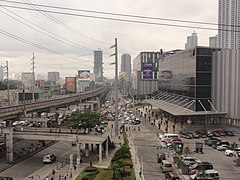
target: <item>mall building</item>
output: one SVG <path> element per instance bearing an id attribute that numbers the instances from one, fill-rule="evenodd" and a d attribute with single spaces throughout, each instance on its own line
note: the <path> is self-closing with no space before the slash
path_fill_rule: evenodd
<path id="1" fill-rule="evenodd" d="M 173 120 L 182 120 L 182 121 L 194 124 L 225 124 L 237 126 L 240 126 L 240 111 L 237 111 L 240 107 L 240 62 L 238 61 L 240 52 L 239 50 L 225 49 L 217 49 L 206 47 L 196 47 L 196 48 L 178 52 L 169 56 L 162 55 L 159 60 L 159 82 L 158 94 L 152 98 L 145 101 L 160 109 L 161 111 L 167 113 Z"/>

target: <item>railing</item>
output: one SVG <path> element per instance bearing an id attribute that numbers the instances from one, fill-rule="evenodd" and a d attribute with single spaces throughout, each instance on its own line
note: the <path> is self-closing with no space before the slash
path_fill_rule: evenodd
<path id="1" fill-rule="evenodd" d="M 93 91 L 89 91 L 78 94 L 71 95 L 67 97 L 51 99 L 47 100 L 29 103 L 22 104 L 11 106 L 4 107 L 0 107 L 0 118 L 8 116 L 23 114 L 25 110 L 25 112 L 31 112 L 39 110 L 46 108 L 56 107 L 59 106 L 72 103 L 73 102 L 78 102 L 82 100 L 89 99 L 95 96 L 97 96 L 104 93 L 108 90 L 107 87 L 103 86 L 103 87 L 97 89 Z"/>

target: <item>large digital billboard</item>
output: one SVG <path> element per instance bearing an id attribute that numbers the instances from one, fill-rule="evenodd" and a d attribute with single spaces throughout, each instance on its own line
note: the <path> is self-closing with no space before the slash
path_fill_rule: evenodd
<path id="1" fill-rule="evenodd" d="M 66 85 L 66 92 L 69 93 L 75 93 L 76 91 L 76 77 L 66 77 L 65 81 Z"/>
<path id="2" fill-rule="evenodd" d="M 144 68 L 142 72 L 143 74 L 142 78 L 143 76 L 143 79 L 153 79 L 153 72 L 152 68 Z"/>
<path id="3" fill-rule="evenodd" d="M 81 79 L 90 79 L 90 70 L 78 70 L 78 78 Z"/>

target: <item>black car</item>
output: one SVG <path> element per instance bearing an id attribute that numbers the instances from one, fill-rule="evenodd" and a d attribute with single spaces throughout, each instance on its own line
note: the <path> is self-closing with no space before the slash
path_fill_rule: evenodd
<path id="1" fill-rule="evenodd" d="M 197 171 L 203 171 L 207 170 L 214 169 L 212 163 L 208 162 L 199 162 L 201 163 L 196 163 L 190 166 L 189 167 L 189 174 L 193 174 Z"/>
<path id="2" fill-rule="evenodd" d="M 162 163 L 162 160 L 166 160 L 166 155 L 163 153 L 158 153 L 157 156 L 157 161 L 158 163 Z"/>
<path id="3" fill-rule="evenodd" d="M 13 178 L 11 177 L 4 177 L 0 176 L 0 180 L 13 180 Z"/>
<path id="4" fill-rule="evenodd" d="M 234 132 L 235 131 L 227 130 L 223 132 L 226 134 L 224 135 L 229 136 L 234 136 L 235 135 Z"/>

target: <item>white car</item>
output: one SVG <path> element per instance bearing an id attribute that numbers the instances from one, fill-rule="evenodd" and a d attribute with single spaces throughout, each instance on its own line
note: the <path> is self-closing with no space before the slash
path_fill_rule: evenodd
<path id="1" fill-rule="evenodd" d="M 216 149 L 220 151 L 227 150 L 229 146 L 227 144 L 223 144 L 216 147 Z"/>
<path id="2" fill-rule="evenodd" d="M 237 149 L 226 149 L 225 151 L 225 155 L 232 157 L 234 155 L 236 155 L 236 151 L 240 151 L 240 148 L 235 148 Z"/>

